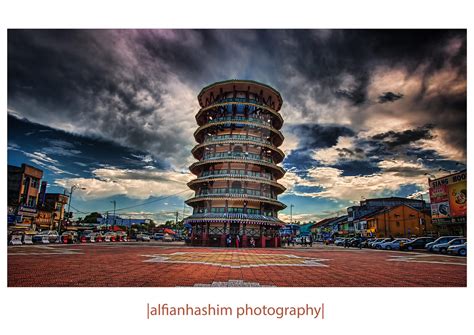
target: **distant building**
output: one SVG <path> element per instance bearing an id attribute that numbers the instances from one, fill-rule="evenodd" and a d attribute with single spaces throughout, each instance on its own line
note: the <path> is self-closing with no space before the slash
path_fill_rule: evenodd
<path id="1" fill-rule="evenodd" d="M 347 218 L 347 225 L 343 226 L 344 233 L 340 235 L 364 233 L 367 228 L 367 222 L 366 217 L 383 209 L 395 207 L 403 204 L 419 210 L 425 210 L 429 211 L 429 207 L 424 200 L 403 198 L 401 197 L 389 197 L 387 198 L 381 198 L 367 199 L 360 202 L 359 206 L 352 206 L 347 208 L 348 217 Z"/>
<path id="2" fill-rule="evenodd" d="M 8 165 L 8 211 L 10 215 L 16 215 L 15 224 L 19 224 L 29 228 L 33 228 L 34 219 L 37 215 L 38 196 L 40 191 L 40 181 L 43 176 L 43 171 L 27 164 L 22 164 L 20 167 Z"/>
<path id="3" fill-rule="evenodd" d="M 49 230 L 54 229 L 53 212 L 54 211 L 43 208 L 39 208 L 38 211 L 37 215 L 35 218 L 34 222 L 36 226 L 37 229 L 44 230 Z"/>
<path id="4" fill-rule="evenodd" d="M 69 199 L 69 196 L 61 193 L 46 193 L 44 201 L 44 208 L 52 212 L 51 220 L 53 221 L 52 228 L 56 230 L 60 221 L 62 225 L 65 218 L 65 207 L 68 203 Z"/>
<path id="5" fill-rule="evenodd" d="M 429 211 L 415 208 L 405 204 L 401 204 L 399 205 L 385 208 L 369 215 L 367 215 L 363 218 L 366 223 L 366 227 L 362 233 L 367 236 L 374 237 L 407 237 L 418 236 L 433 235 L 433 228 Z"/>
<path id="6" fill-rule="evenodd" d="M 102 225 L 113 226 L 113 225 L 124 226 L 130 227 L 131 225 L 140 224 L 146 224 L 150 222 L 150 220 L 148 219 L 141 218 L 121 217 L 117 215 L 114 218 L 114 215 L 110 215 L 101 218 L 97 218 L 98 224 Z"/>

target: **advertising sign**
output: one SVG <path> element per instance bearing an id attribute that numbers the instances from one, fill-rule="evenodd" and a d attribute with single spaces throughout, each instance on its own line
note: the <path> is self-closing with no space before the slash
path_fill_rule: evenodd
<path id="1" fill-rule="evenodd" d="M 451 212 L 451 216 L 454 217 L 466 216 L 467 208 L 467 186 L 465 181 L 463 182 L 459 182 L 455 184 L 449 185 L 449 200 Z"/>
<path id="2" fill-rule="evenodd" d="M 450 202 L 446 201 L 445 202 L 433 203 L 431 204 L 431 208 L 432 218 L 440 219 L 445 218 L 449 218 L 450 216 L 450 210 L 449 203 Z"/>
<path id="3" fill-rule="evenodd" d="M 445 222 L 465 222 L 465 218 L 467 214 L 467 171 L 463 171 L 445 177 L 432 180 L 429 181 L 430 189 L 429 189 L 431 204 L 431 209 L 433 221 L 439 220 Z"/>

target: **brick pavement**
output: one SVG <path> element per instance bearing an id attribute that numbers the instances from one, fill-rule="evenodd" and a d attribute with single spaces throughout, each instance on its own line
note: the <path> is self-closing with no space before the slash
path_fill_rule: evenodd
<path id="1" fill-rule="evenodd" d="M 466 258 L 422 253 L 348 249 L 330 246 L 317 246 L 310 248 L 253 249 L 199 248 L 174 245 L 167 246 L 142 243 L 109 243 L 80 245 L 54 245 L 12 246 L 8 247 L 8 287 L 34 287 L 38 286 L 57 287 L 63 286 L 96 287 L 110 286 L 114 287 L 227 286 L 332 287 L 443 287 L 467 286 Z"/>

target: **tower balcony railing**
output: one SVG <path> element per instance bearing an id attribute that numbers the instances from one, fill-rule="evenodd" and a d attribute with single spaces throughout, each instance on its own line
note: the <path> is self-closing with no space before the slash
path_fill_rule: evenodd
<path id="1" fill-rule="evenodd" d="M 223 170 L 203 171 L 201 175 L 201 177 L 215 176 L 227 177 L 242 176 L 246 176 L 265 179 L 269 180 L 273 180 L 272 174 L 270 173 L 256 172 L 252 171 L 240 170 L 229 169 L 231 170 L 224 169 Z"/>
<path id="2" fill-rule="evenodd" d="M 238 188 L 213 188 L 215 189 L 202 190 L 195 195 L 198 196 L 217 196 L 221 195 L 230 196 L 250 196 L 261 197 L 271 199 L 277 199 L 276 195 L 272 193 L 259 190 L 252 189 Z"/>
<path id="3" fill-rule="evenodd" d="M 283 123 L 283 120 L 281 114 L 273 108 L 261 102 L 254 99 L 240 98 L 223 98 L 225 99 L 220 99 L 213 102 L 209 105 L 203 108 L 199 111 L 197 116 L 200 117 L 201 113 L 205 111 L 213 108 L 220 105 L 233 104 L 246 104 L 260 107 L 264 109 L 273 115 L 276 116 L 280 123 Z"/>
<path id="4" fill-rule="evenodd" d="M 271 107 L 261 102 L 254 99 L 242 98 L 233 97 L 231 98 L 224 98 L 214 101 L 210 106 L 218 104 L 226 103 L 230 102 L 243 103 L 250 103 L 261 106 L 269 108 L 271 108 Z"/>
<path id="5" fill-rule="evenodd" d="M 221 116 L 223 117 L 218 117 L 211 120 L 208 120 L 207 123 L 212 123 L 230 121 L 239 122 L 237 121 L 251 122 L 268 125 L 272 126 L 271 119 L 269 123 L 266 118 L 253 117 L 233 116 Z"/>
<path id="6" fill-rule="evenodd" d="M 220 153 L 210 153 L 206 154 L 203 156 L 203 160 L 209 160 L 227 158 L 234 158 L 246 160 L 250 160 L 261 161 L 269 163 L 273 163 L 273 159 L 269 157 L 266 157 L 255 154 L 250 153 L 234 152 L 222 152 Z"/>
<path id="7" fill-rule="evenodd" d="M 213 142 L 227 140 L 241 140 L 250 141 L 258 143 L 262 143 L 267 145 L 271 145 L 273 144 L 269 141 L 255 136 L 251 136 L 234 134 L 232 135 L 216 135 L 206 136 L 204 140 L 204 143 L 209 142 Z"/>
<path id="8" fill-rule="evenodd" d="M 247 194 L 245 193 L 208 193 L 206 194 L 197 194 L 193 197 L 184 202 L 192 207 L 194 203 L 199 202 L 210 200 L 219 199 L 217 200 L 228 198 L 246 200 L 255 200 L 264 202 L 272 205 L 277 206 L 282 209 L 286 208 L 286 205 L 278 200 L 276 196 L 269 194 L 269 196 Z"/>

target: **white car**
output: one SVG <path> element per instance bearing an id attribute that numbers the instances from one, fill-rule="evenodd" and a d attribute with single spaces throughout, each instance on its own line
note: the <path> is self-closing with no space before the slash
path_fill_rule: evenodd
<path id="1" fill-rule="evenodd" d="M 400 243 L 403 242 L 405 243 L 409 241 L 409 239 L 403 238 L 397 238 L 396 240 L 384 242 L 379 245 L 380 247 L 380 249 L 387 250 L 399 250 L 400 248 Z"/>
<path id="2" fill-rule="evenodd" d="M 141 234 L 137 234 L 136 236 L 136 240 L 137 242 L 139 241 L 146 242 L 150 242 L 150 235 L 142 233 Z"/>

